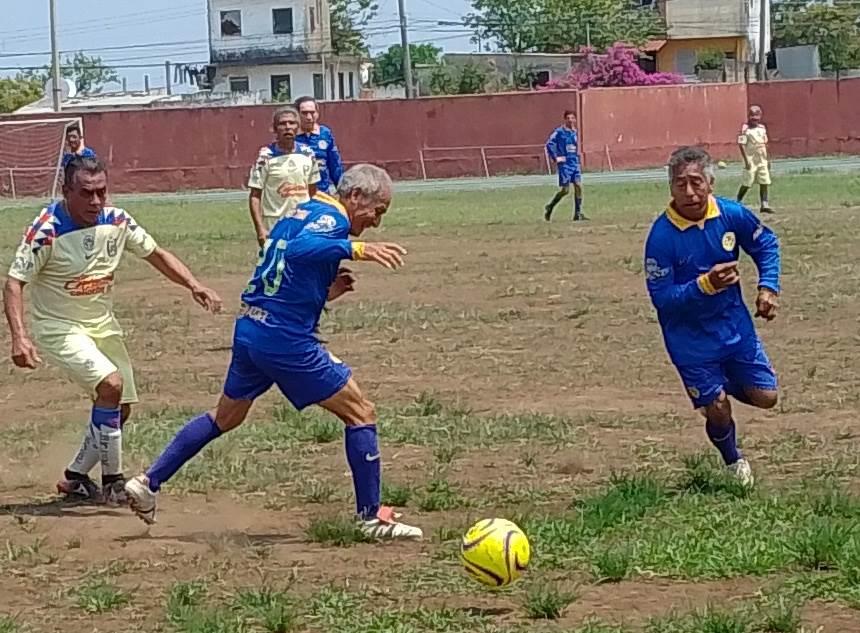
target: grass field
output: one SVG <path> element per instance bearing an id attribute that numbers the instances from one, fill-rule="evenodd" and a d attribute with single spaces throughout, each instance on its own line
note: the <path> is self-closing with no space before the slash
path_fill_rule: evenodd
<path id="1" fill-rule="evenodd" d="M 588 223 L 573 225 L 563 210 L 550 226 L 539 217 L 548 190 L 525 189 L 468 193 L 430 192 L 399 197 L 374 239 L 397 240 L 409 249 L 407 267 L 395 273 L 357 263 L 358 292 L 333 306 L 322 326 L 331 349 L 348 362 L 380 410 L 386 501 L 402 508 L 406 519 L 426 529 L 423 543 L 379 544 L 362 543 L 349 523 L 352 495 L 339 424 L 317 410 L 297 415 L 272 392 L 257 404 L 247 425 L 211 446 L 165 489 L 158 523 L 149 530 L 126 510 L 59 504 L 52 495 L 53 483 L 73 453 L 88 412 L 87 398 L 49 366 L 27 374 L 0 360 L 0 633 L 59 631 L 214 633 L 309 631 L 323 633 L 575 632 L 580 633 L 776 633 L 860 631 L 860 461 L 857 408 L 860 397 L 860 261 L 858 257 L 860 178 L 807 172 L 780 179 L 774 189 L 775 227 L 784 247 L 784 291 L 781 316 L 760 329 L 782 380 L 779 408 L 765 413 L 737 405 L 742 444 L 761 484 L 749 494 L 725 479 L 668 360 L 644 286 L 641 252 L 648 226 L 668 198 L 664 184 L 586 186 Z M 163 245 L 174 250 L 225 297 L 228 315 L 208 316 L 141 262 L 127 261 L 117 285 L 116 307 L 127 330 L 142 400 L 125 435 L 127 473 L 147 465 L 188 415 L 212 405 L 227 366 L 233 312 L 256 255 L 242 204 L 148 204 L 129 209 Z M 533 543 L 533 564 L 523 579 L 508 589 L 491 593 L 464 577 L 456 561 L 457 539 L 472 521 L 493 515 L 519 521 Z M 37 210 L 8 209 L 0 214 L 0 264 L 7 265 L 18 237 Z M 755 287 L 755 271 L 746 257 L 741 267 L 748 300 Z M 0 349 L 9 349 L 4 328 Z"/>

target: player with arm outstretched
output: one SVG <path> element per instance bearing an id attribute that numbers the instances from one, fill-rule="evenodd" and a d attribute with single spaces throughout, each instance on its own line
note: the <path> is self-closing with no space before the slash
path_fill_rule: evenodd
<path id="1" fill-rule="evenodd" d="M 61 494 L 122 504 L 125 500 L 122 460 L 122 425 L 129 417 L 131 404 L 138 402 L 131 363 L 123 341 L 123 332 L 114 315 L 112 294 L 117 268 L 126 250 L 144 259 L 166 277 L 189 290 L 197 304 L 216 313 L 222 302 L 215 292 L 202 286 L 178 258 L 158 245 L 125 210 L 106 206 L 107 178 L 103 164 L 93 159 L 76 157 L 66 166 L 62 199 L 45 208 L 25 233 L 14 257 L 5 286 L 4 309 L 11 334 L 13 363 L 18 367 L 36 369 L 43 355 L 91 395 L 94 407 L 79 451 L 56 487 Z M 30 288 L 33 344 L 24 322 L 24 287 Z M 101 462 L 102 490 L 89 476 L 90 471 Z"/>
<path id="2" fill-rule="evenodd" d="M 371 165 L 357 165 L 346 172 L 339 184 L 337 198 L 321 193 L 280 220 L 271 231 L 245 293 L 235 326 L 231 360 L 222 394 L 215 408 L 190 420 L 146 472 L 129 481 L 126 488 L 133 511 L 148 524 L 155 521 L 157 493 L 165 482 L 210 442 L 243 423 L 254 401 L 276 385 L 293 406 L 300 410 L 316 403 L 344 422 L 346 455 L 353 477 L 358 525 L 372 538 L 421 538 L 421 529 L 398 522 L 392 510 L 381 506 L 381 458 L 377 438 L 375 406 L 364 395 L 352 375 L 351 369 L 325 349 L 314 333 L 326 302 L 353 288 L 350 274 L 338 272 L 342 260 L 372 261 L 394 270 L 403 264 L 404 249 L 395 244 L 351 241 L 348 236 L 360 236 L 367 228 L 378 227 L 391 202 L 391 181 L 386 171 Z"/>
<path id="3" fill-rule="evenodd" d="M 548 204 L 544 207 L 544 219 L 549 222 L 555 207 L 561 200 L 569 194 L 571 183 L 574 187 L 574 212 L 572 218 L 575 221 L 587 220 L 582 211 L 581 163 L 579 153 L 579 144 L 576 115 L 575 111 L 567 110 L 564 114 L 564 124 L 553 131 L 546 144 L 546 150 L 551 160 L 555 162 L 557 166 L 559 190 Z"/>
<path id="4" fill-rule="evenodd" d="M 753 485 L 751 466 L 737 448 L 736 428 L 728 395 L 741 402 L 763 409 L 775 407 L 778 397 L 777 378 L 742 296 L 738 263 L 741 248 L 754 260 L 759 276 L 755 316 L 770 321 L 776 317 L 780 287 L 780 251 L 777 236 L 755 214 L 736 202 L 713 196 L 714 166 L 709 154 L 702 149 L 685 147 L 674 152 L 669 161 L 672 202 L 653 224 L 645 248 L 645 270 L 648 291 L 656 310 L 667 350 L 693 403 L 705 415 L 707 436 L 719 451 L 727 467 L 745 485 Z"/>
<path id="5" fill-rule="evenodd" d="M 249 178 L 249 210 L 258 242 L 262 246 L 269 232 L 278 220 L 295 209 L 298 204 L 308 201 L 316 192 L 320 177 L 319 169 L 311 148 L 295 141 L 299 126 L 299 115 L 295 108 L 288 106 L 277 109 L 273 116 L 273 127 L 276 137 L 275 142 L 261 148 Z"/>

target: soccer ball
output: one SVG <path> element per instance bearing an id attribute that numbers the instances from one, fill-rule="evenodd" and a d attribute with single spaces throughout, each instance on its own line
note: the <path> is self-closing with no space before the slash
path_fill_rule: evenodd
<path id="1" fill-rule="evenodd" d="M 460 560 L 467 573 L 480 583 L 493 587 L 502 587 L 514 582 L 527 567 L 530 560 L 530 546 L 527 536 L 515 523 L 504 519 L 495 518 L 481 520 L 471 527 L 462 538 L 460 550 Z"/>
<path id="2" fill-rule="evenodd" d="M 721 160 L 722 161 L 718 161 L 717 165 L 719 169 L 725 169 L 728 167 L 727 166 L 726 162 Z"/>

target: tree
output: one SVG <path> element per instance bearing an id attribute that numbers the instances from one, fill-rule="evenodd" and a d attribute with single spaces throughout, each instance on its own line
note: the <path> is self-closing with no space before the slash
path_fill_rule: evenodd
<path id="1" fill-rule="evenodd" d="M 628 0 L 472 0 L 473 12 L 466 16 L 465 22 L 475 33 L 475 39 L 495 41 L 500 50 L 512 52 L 564 52 L 578 49 L 588 43 L 598 48 L 604 48 L 618 41 L 639 44 L 665 33 L 665 27 L 657 9 Z"/>
<path id="2" fill-rule="evenodd" d="M 43 97 L 44 93 L 42 83 L 35 79 L 21 74 L 19 74 L 12 78 L 0 78 L 0 113 L 8 113 L 12 112 Z"/>
<path id="3" fill-rule="evenodd" d="M 79 93 L 86 94 L 98 93 L 105 84 L 119 81 L 119 77 L 115 69 L 106 64 L 100 57 L 94 56 L 90 57 L 79 50 L 72 58 L 67 57 L 60 65 L 60 74 L 62 78 L 72 79 Z M 27 77 L 44 85 L 51 75 L 51 68 L 47 66 L 41 70 L 28 72 Z"/>
<path id="4" fill-rule="evenodd" d="M 618 87 L 668 85 L 685 83 L 683 76 L 672 73 L 646 73 L 637 63 L 637 49 L 623 44 L 616 44 L 607 49 L 606 54 L 597 54 L 592 50 L 587 50 L 585 58 L 564 77 L 550 82 L 544 89 L 585 89 L 593 87 Z"/>
<path id="5" fill-rule="evenodd" d="M 832 5 L 815 4 L 807 5 L 792 2 L 774 3 L 774 45 L 779 47 L 817 44 L 819 49 L 821 69 L 831 71 L 837 71 L 860 67 L 860 7 L 855 0 L 836 0 Z"/>
<path id="6" fill-rule="evenodd" d="M 378 55 L 374 60 L 374 81 L 377 85 L 396 84 L 404 84 L 404 76 L 402 60 L 403 47 L 398 44 L 390 46 L 388 50 Z M 409 44 L 409 49 L 413 69 L 417 64 L 426 65 L 438 65 L 442 49 L 431 44 Z"/>
<path id="7" fill-rule="evenodd" d="M 338 55 L 347 55 L 362 56 L 368 54 L 368 48 L 364 34 L 362 30 L 376 15 L 378 11 L 378 5 L 372 0 L 331 0 L 330 7 L 331 36 L 333 52 Z"/>
<path id="8" fill-rule="evenodd" d="M 472 63 L 468 63 L 462 66 L 440 65 L 433 70 L 430 81 L 431 92 L 435 95 L 468 94 L 479 94 L 485 92 L 485 87 L 489 78 L 488 73 L 484 68 Z"/>

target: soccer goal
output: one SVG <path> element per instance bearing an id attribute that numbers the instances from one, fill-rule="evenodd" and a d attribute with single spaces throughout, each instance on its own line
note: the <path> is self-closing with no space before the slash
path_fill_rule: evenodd
<path id="1" fill-rule="evenodd" d="M 56 198 L 60 191 L 62 175 L 62 160 L 64 152 L 66 131 L 69 126 L 77 123 L 84 132 L 81 118 L 57 118 L 29 120 L 0 121 L 0 197 L 20 198 L 29 197 L 45 197 Z"/>

